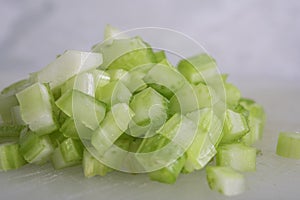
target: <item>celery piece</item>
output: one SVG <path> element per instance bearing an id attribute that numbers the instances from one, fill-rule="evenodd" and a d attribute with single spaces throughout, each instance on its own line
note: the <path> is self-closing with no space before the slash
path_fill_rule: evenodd
<path id="1" fill-rule="evenodd" d="M 160 62 L 166 59 L 166 55 L 164 50 L 159 51 L 155 52 L 154 53 L 155 57 L 157 62 Z"/>
<path id="2" fill-rule="evenodd" d="M 208 184 L 211 189 L 219 192 L 227 196 L 233 196 L 238 195 L 244 192 L 246 188 L 245 183 L 245 179 L 243 175 L 235 171 L 229 167 L 213 166 L 209 166 L 206 168 L 207 180 Z"/>
<path id="3" fill-rule="evenodd" d="M 131 108 L 135 114 L 132 121 L 130 122 L 129 127 L 127 131 L 130 135 L 137 137 L 143 136 L 149 133 L 153 133 L 162 126 L 167 118 L 167 114 L 168 102 L 166 98 L 165 98 L 153 89 L 149 87 L 134 95 L 130 103 Z"/>
<path id="4" fill-rule="evenodd" d="M 53 152 L 51 156 L 51 160 L 54 168 L 57 169 L 61 169 L 69 167 L 76 165 L 79 165 L 81 162 L 81 160 L 79 160 L 69 161 L 69 162 L 65 160 L 60 147 L 56 147 Z"/>
<path id="5" fill-rule="evenodd" d="M 279 135 L 277 143 L 276 152 L 277 155 L 288 158 L 300 159 L 300 133 L 296 132 L 281 132 Z"/>
<path id="6" fill-rule="evenodd" d="M 247 146 L 241 143 L 234 143 L 230 144 L 220 145 L 217 149 L 218 152 L 216 156 L 216 161 L 217 165 L 222 166 L 228 166 L 236 170 L 244 172 L 247 171 L 255 171 L 256 169 L 256 149 L 252 147 Z"/>
<path id="7" fill-rule="evenodd" d="M 167 166 L 161 169 L 151 172 L 148 174 L 151 180 L 152 180 L 164 183 L 171 184 L 175 183 L 184 165 L 186 157 L 183 155 L 175 161 Z"/>
<path id="8" fill-rule="evenodd" d="M 32 132 L 27 132 L 20 140 L 20 151 L 26 161 L 30 163 L 41 164 L 45 163 L 50 157 L 50 156 L 54 149 L 51 141 L 48 135 L 46 135 L 40 136 Z"/>
<path id="9" fill-rule="evenodd" d="M 88 95 L 76 90 L 70 90 L 64 94 L 55 102 L 58 108 L 64 112 L 67 116 L 71 117 L 76 121 L 82 122 L 85 126 L 93 130 L 94 130 L 98 127 L 100 122 L 104 119 L 105 115 L 106 108 L 104 104 L 101 102 Z"/>
<path id="10" fill-rule="evenodd" d="M 245 117 L 241 114 L 233 111 L 234 110 L 227 109 L 225 119 L 225 123 L 223 129 L 224 134 L 222 138 L 221 143 L 231 143 L 238 140 L 239 139 L 246 134 L 249 130 L 247 122 Z"/>
<path id="11" fill-rule="evenodd" d="M 224 84 L 226 95 L 226 104 L 229 106 L 233 107 L 237 106 L 241 97 L 241 95 L 240 91 L 237 87 L 230 83 L 226 83 Z"/>
<path id="12" fill-rule="evenodd" d="M 147 86 L 143 79 L 145 75 L 145 73 L 141 70 L 135 70 L 135 69 L 128 72 L 122 77 L 121 78 L 122 83 L 128 88 L 131 93 L 138 92 L 146 88 L 147 88 Z"/>
<path id="13" fill-rule="evenodd" d="M 12 96 L 28 87 L 34 83 L 35 82 L 31 79 L 23 79 L 25 80 L 21 80 L 14 83 L 5 88 L 1 91 L 1 97 L 2 95 L 5 96 Z"/>
<path id="14" fill-rule="evenodd" d="M 5 96 L 7 95 L 0 95 L 0 116 L 3 122 L 3 123 L 8 124 L 14 124 L 14 118 L 12 114 L 12 108 L 19 105 L 17 104 L 19 104 L 17 99 L 15 95 Z"/>
<path id="15" fill-rule="evenodd" d="M 5 171 L 19 168 L 24 165 L 26 164 L 26 162 L 23 157 L 20 153 L 19 149 L 19 144 L 16 142 L 8 142 L 4 143 L 1 143 L 0 146 L 0 171 Z"/>
<path id="16" fill-rule="evenodd" d="M 11 125 L 1 124 L 0 127 L 0 138 L 15 137 L 19 137 L 22 131 L 23 132 L 27 131 L 27 126 L 21 125 Z"/>
<path id="17" fill-rule="evenodd" d="M 24 122 L 26 122 L 31 130 L 41 135 L 50 133 L 56 130 L 59 127 L 55 118 L 54 108 L 52 100 L 51 94 L 45 85 L 40 83 L 36 83 L 16 94 L 18 100 L 20 105 L 21 115 Z"/>
<path id="18" fill-rule="evenodd" d="M 49 83 L 51 90 L 59 86 L 72 77 L 82 72 L 94 69 L 101 65 L 102 61 L 102 55 L 98 53 L 90 52 L 84 52 L 69 50 L 65 52 L 55 60 L 40 71 L 36 72 L 37 73 L 32 74 L 32 78 L 39 82 L 44 83 Z"/>
<path id="19" fill-rule="evenodd" d="M 262 138 L 265 122 L 266 119 L 264 110 L 262 106 L 254 102 L 253 100 L 242 98 L 240 101 L 240 105 L 244 107 L 248 112 L 247 121 L 248 121 L 249 131 L 246 135 L 241 138 L 242 141 L 247 144 L 250 145 L 254 143 Z"/>
<path id="20" fill-rule="evenodd" d="M 79 137 L 76 127 L 74 120 L 72 118 L 68 118 L 62 125 L 60 129 L 60 131 L 65 137 L 75 139 L 79 139 Z"/>
<path id="21" fill-rule="evenodd" d="M 132 118 L 134 114 L 127 104 L 123 103 L 119 103 L 121 104 L 115 104 L 107 114 L 106 116 L 100 125 L 100 126 L 93 134 L 91 139 L 91 143 L 97 151 L 101 154 L 102 154 L 118 139 L 127 128 L 129 123 Z"/>
<path id="22" fill-rule="evenodd" d="M 105 27 L 104 34 L 104 40 L 115 39 L 125 39 L 129 37 L 123 33 L 118 29 L 114 27 L 109 24 L 108 23 Z"/>
<path id="23" fill-rule="evenodd" d="M 123 39 L 115 39 L 110 42 L 105 42 L 94 46 L 93 51 L 95 52 L 99 52 L 103 54 L 103 62 L 101 66 L 102 69 L 119 69 L 130 70 L 136 67 L 143 66 L 143 65 L 156 62 L 155 56 L 150 46 L 145 43 L 142 39 L 138 37 Z"/>
<path id="24" fill-rule="evenodd" d="M 197 84 L 201 82 L 206 84 L 207 80 L 205 79 L 211 78 L 211 77 L 216 75 L 215 70 L 217 67 L 214 59 L 210 56 L 206 54 L 200 54 L 195 56 L 194 56 L 180 61 L 177 66 L 178 70 L 190 83 Z"/>
<path id="25" fill-rule="evenodd" d="M 72 139 L 73 138 L 66 138 L 60 145 L 60 150 L 64 159 L 66 162 L 70 162 L 82 160 L 83 152 L 83 143 L 82 145 L 81 141 Z"/>
<path id="26" fill-rule="evenodd" d="M 104 176 L 109 172 L 113 171 L 114 170 L 110 168 L 99 161 L 94 157 L 92 156 L 90 152 L 89 152 L 85 149 L 83 153 L 83 162 L 82 160 L 83 169 L 85 177 L 87 177 L 89 178 L 97 175 Z"/>
<path id="27" fill-rule="evenodd" d="M 114 81 L 107 84 L 102 87 L 98 87 L 96 93 L 96 99 L 103 102 L 109 107 L 113 106 L 115 104 L 120 103 L 124 103 L 129 104 L 130 99 L 132 95 L 128 88 L 120 81 Z"/>
<path id="28" fill-rule="evenodd" d="M 109 75 L 111 79 L 109 80 L 114 81 L 115 81 L 119 80 L 128 73 L 126 70 L 122 69 L 110 69 L 106 70 L 106 71 Z"/>

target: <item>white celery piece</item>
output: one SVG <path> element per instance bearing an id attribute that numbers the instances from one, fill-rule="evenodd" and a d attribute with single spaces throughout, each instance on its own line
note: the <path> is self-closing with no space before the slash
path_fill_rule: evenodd
<path id="1" fill-rule="evenodd" d="M 55 88 L 59 86 L 72 77 L 82 72 L 97 68 L 102 64 L 102 56 L 100 53 L 88 52 L 84 52 L 72 50 L 68 50 L 51 63 L 41 70 L 33 74 L 32 75 L 36 81 L 43 83 L 49 83 L 51 89 Z"/>
<path id="2" fill-rule="evenodd" d="M 24 122 L 29 125 L 29 128 L 33 131 L 39 134 L 47 134 L 52 132 L 58 128 L 58 126 L 54 118 L 52 103 L 52 98 L 46 86 L 40 83 L 36 83 L 31 86 L 16 94 L 16 96 L 19 102 L 20 106 L 21 115 Z"/>
<path id="3" fill-rule="evenodd" d="M 276 153 L 276 154 L 280 156 L 289 158 L 300 159 L 300 133 L 294 132 L 281 132 L 279 135 L 277 144 Z"/>
<path id="4" fill-rule="evenodd" d="M 228 166 L 236 170 L 244 172 L 247 171 L 255 171 L 256 169 L 256 148 L 247 146 L 241 143 L 231 143 L 233 144 L 228 144 L 219 146 L 217 150 L 218 152 L 216 157 L 216 161 L 217 165 L 224 166 Z"/>
<path id="5" fill-rule="evenodd" d="M 227 196 L 233 196 L 238 195 L 244 192 L 246 188 L 245 183 L 245 179 L 243 175 L 237 172 L 231 168 L 230 167 L 212 166 L 208 166 L 206 169 L 207 179 L 209 186 L 212 190 L 215 190 Z"/>

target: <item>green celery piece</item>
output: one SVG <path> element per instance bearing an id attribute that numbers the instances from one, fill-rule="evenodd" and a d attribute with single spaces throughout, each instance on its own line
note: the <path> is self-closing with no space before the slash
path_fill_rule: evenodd
<path id="1" fill-rule="evenodd" d="M 61 169 L 73 166 L 78 165 L 81 163 L 81 160 L 77 160 L 71 161 L 69 162 L 65 160 L 60 147 L 56 147 L 53 152 L 51 156 L 51 160 L 54 168 L 57 169 Z"/>
<path id="2" fill-rule="evenodd" d="M 67 139 L 64 135 L 63 133 L 58 130 L 55 131 L 50 134 L 49 133 L 49 137 L 54 148 L 58 147 L 62 141 L 63 142 L 66 138 Z"/>
<path id="3" fill-rule="evenodd" d="M 123 69 L 110 69 L 106 70 L 106 73 L 108 73 L 111 79 L 109 80 L 114 81 L 120 80 L 124 75 L 125 77 L 125 73 L 126 75 L 128 71 L 127 71 Z"/>
<path id="4" fill-rule="evenodd" d="M 13 137 L 19 137 L 22 132 L 26 132 L 27 130 L 27 126 L 23 125 L 13 125 L 1 124 L 0 127 L 0 138 Z"/>
<path id="5" fill-rule="evenodd" d="M 154 65 L 146 75 L 143 79 L 147 84 L 157 84 L 165 87 L 175 93 L 177 91 L 183 87 L 186 82 L 185 78 L 173 67 L 165 64 L 163 63 L 159 63 L 155 65 Z"/>
<path id="6" fill-rule="evenodd" d="M 11 108 L 11 113 L 13 124 L 20 125 L 26 125 L 26 124 L 23 120 L 21 114 L 21 110 L 19 105 L 17 106 L 15 106 Z"/>
<path id="7" fill-rule="evenodd" d="M 69 50 L 64 52 L 64 53 L 51 63 L 41 70 L 31 75 L 33 79 L 41 83 L 49 83 L 51 89 L 54 89 L 58 87 L 75 75 L 96 68 L 102 64 L 102 55 L 98 53 L 90 52 L 85 52 Z"/>
<path id="8" fill-rule="evenodd" d="M 0 146 L 0 171 L 5 171 L 19 168 L 24 165 L 26 164 L 26 162 L 23 157 L 20 153 L 19 148 L 20 150 L 19 144 L 16 142 L 7 142 L 5 143 L 1 143 Z"/>
<path id="9" fill-rule="evenodd" d="M 102 69 L 119 69 L 130 70 L 136 67 L 143 66 L 143 65 L 156 62 L 155 56 L 150 46 L 145 43 L 142 39 L 138 37 L 123 39 L 115 39 L 111 41 L 106 41 L 95 46 L 94 45 L 93 51 L 98 52 L 103 54 L 103 62 L 101 66 Z"/>
<path id="10" fill-rule="evenodd" d="M 29 125 L 29 128 L 33 131 L 41 135 L 50 133 L 56 130 L 58 127 L 54 105 L 50 90 L 44 84 L 36 83 L 16 94 L 16 96 L 20 105 L 20 109 L 22 118 L 24 122 Z"/>
<path id="11" fill-rule="evenodd" d="M 138 69 L 140 68 L 136 68 L 132 70 L 123 75 L 120 80 L 121 80 L 124 85 L 128 88 L 131 93 L 135 93 L 140 91 L 146 88 L 147 88 L 147 86 L 143 79 L 145 75 L 145 73 L 141 70 Z"/>
<path id="12" fill-rule="evenodd" d="M 174 184 L 176 181 L 185 163 L 186 158 L 185 155 L 183 155 L 175 161 L 167 166 L 163 168 L 149 173 L 149 175 L 150 179 L 156 181 L 169 184 Z"/>
<path id="13" fill-rule="evenodd" d="M 262 138 L 266 118 L 264 110 L 262 106 L 254 102 L 253 100 L 242 98 L 240 102 L 240 106 L 241 104 L 248 112 L 247 120 L 249 128 L 249 132 L 244 136 L 240 139 L 246 144 L 251 145 Z"/>
<path id="14" fill-rule="evenodd" d="M 104 119 L 105 115 L 106 109 L 105 105 L 101 102 L 88 95 L 76 90 L 70 90 L 64 94 L 55 102 L 58 108 L 64 112 L 67 116 L 72 117 L 76 122 L 76 120 L 82 123 L 87 127 L 93 130 L 94 130 L 99 127 L 100 122 Z"/>
<path id="15" fill-rule="evenodd" d="M 228 106 L 233 107 L 237 106 L 239 103 L 240 97 L 241 99 L 241 94 L 239 89 L 237 87 L 230 83 L 224 83 L 224 85 L 226 93 L 226 102 Z"/>
<path id="16" fill-rule="evenodd" d="M 60 145 L 60 150 L 65 161 L 68 162 L 78 161 L 82 160 L 83 153 L 83 149 L 84 149 L 83 145 L 81 142 L 81 141 L 70 138 L 66 138 Z"/>
<path id="17" fill-rule="evenodd" d="M 113 106 L 114 104 L 121 103 L 125 103 L 129 104 L 130 99 L 132 95 L 128 88 L 120 81 L 114 81 L 107 84 L 102 87 L 98 87 L 96 93 L 96 99 L 103 102 L 109 107 Z"/>
<path id="18" fill-rule="evenodd" d="M 114 27 L 109 24 L 108 23 L 105 27 L 104 34 L 104 40 L 115 39 L 124 39 L 128 38 L 128 36 L 120 31 L 120 30 Z"/>
<path id="19" fill-rule="evenodd" d="M 158 63 L 166 59 L 167 59 L 166 56 L 165 51 L 163 50 L 155 52 L 154 53 L 154 54 L 156 58 L 156 60 Z"/>
<path id="20" fill-rule="evenodd" d="M 218 152 L 216 156 L 216 164 L 219 166 L 227 166 L 232 168 L 238 171 L 244 172 L 247 171 L 255 171 L 256 169 L 256 148 L 250 147 L 245 145 L 241 143 L 234 143 L 230 144 L 220 145 L 217 150 Z"/>
<path id="21" fill-rule="evenodd" d="M 276 152 L 276 154 L 283 157 L 296 159 L 300 159 L 300 133 L 296 132 L 281 132 L 279 135 L 277 143 Z"/>
<path id="22" fill-rule="evenodd" d="M 229 167 L 217 166 L 209 166 L 206 168 L 207 180 L 208 184 L 211 189 L 219 192 L 224 195 L 229 196 L 235 196 L 241 194 L 245 191 L 246 188 L 245 183 L 245 179 L 243 175 L 237 172 Z"/>
<path id="23" fill-rule="evenodd" d="M 129 127 L 127 131 L 128 134 L 133 136 L 138 137 L 145 135 L 151 136 L 148 133 L 155 133 L 156 130 L 162 126 L 167 118 L 167 114 L 168 102 L 166 98 L 165 98 L 153 89 L 149 87 L 134 95 L 130 103 L 131 108 L 135 114 L 132 121 L 129 123 Z"/>
<path id="24" fill-rule="evenodd" d="M 35 133 L 31 132 L 27 132 L 20 140 L 20 152 L 23 156 L 26 161 L 30 163 L 39 164 L 44 164 L 50 157 L 54 149 L 51 140 L 48 135 L 46 135 L 40 136 Z"/>
<path id="25" fill-rule="evenodd" d="M 15 95 L 5 96 L 7 95 L 0 95 L 0 123 L 1 125 L 1 121 L 6 124 L 14 124 L 14 118 L 12 114 L 12 108 L 19 105 L 18 101 Z"/>
<path id="26" fill-rule="evenodd" d="M 92 156 L 90 152 L 89 152 L 85 149 L 83 153 L 83 162 L 82 160 L 83 169 L 85 177 L 87 177 L 89 178 L 97 175 L 104 176 L 109 172 L 113 171 L 114 170 L 110 168 L 99 161 L 94 157 Z"/>
<path id="27" fill-rule="evenodd" d="M 60 129 L 60 131 L 66 138 L 79 139 L 80 139 L 78 134 L 74 120 L 72 118 L 68 118 L 62 125 Z"/>
<path id="28" fill-rule="evenodd" d="M 127 104 L 123 103 L 119 103 L 121 104 L 115 104 L 107 114 L 105 118 L 100 125 L 100 126 L 93 134 L 91 139 L 91 143 L 93 146 L 98 152 L 101 155 L 106 152 L 108 148 L 113 145 L 113 144 L 122 134 L 127 128 L 129 123 L 132 118 L 134 114 Z"/>
<path id="29" fill-rule="evenodd" d="M 206 78 L 207 79 L 219 74 L 216 74 L 215 70 L 217 67 L 214 59 L 210 56 L 206 54 L 201 54 L 194 56 L 180 61 L 177 66 L 179 72 L 183 74 L 190 83 L 197 84 L 201 82 L 205 83 L 207 82 Z"/>
<path id="30" fill-rule="evenodd" d="M 21 80 L 14 83 L 5 88 L 1 91 L 1 97 L 2 95 L 5 96 L 10 96 L 14 95 L 19 92 L 23 90 L 28 87 L 34 83 L 33 80 L 29 79 L 23 79 L 25 80 Z"/>
<path id="31" fill-rule="evenodd" d="M 241 114 L 233 111 L 234 110 L 227 109 L 225 119 L 225 123 L 223 129 L 224 134 L 221 141 L 222 144 L 229 143 L 231 143 L 238 140 L 243 136 L 249 131 L 248 125 L 245 117 Z"/>

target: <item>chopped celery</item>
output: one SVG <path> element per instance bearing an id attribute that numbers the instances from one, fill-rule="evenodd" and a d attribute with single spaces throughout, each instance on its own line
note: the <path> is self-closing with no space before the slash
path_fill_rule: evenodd
<path id="1" fill-rule="evenodd" d="M 60 150 L 65 161 L 69 163 L 70 162 L 82 160 L 83 152 L 83 147 L 82 143 L 78 140 L 75 140 L 71 138 L 66 138 L 60 145 Z"/>
<path id="2" fill-rule="evenodd" d="M 244 192 L 246 188 L 245 185 L 245 179 L 243 175 L 235 171 L 229 167 L 213 166 L 208 166 L 206 169 L 207 179 L 209 186 L 212 190 L 215 190 L 227 196 L 233 196 L 238 195 Z"/>
<path id="3" fill-rule="evenodd" d="M 32 74 L 32 78 L 39 82 L 44 83 L 49 83 L 51 90 L 59 86 L 72 77 L 82 72 L 94 69 L 101 65 L 102 61 L 102 57 L 100 53 L 84 52 L 69 50 L 65 52 L 54 61 L 40 71 Z"/>
<path id="4" fill-rule="evenodd" d="M 21 80 L 16 82 L 5 88 L 1 91 L 1 97 L 2 95 L 5 96 L 10 96 L 14 95 L 19 92 L 28 87 L 34 83 L 33 80 L 29 79 L 23 79 L 25 80 Z"/>
<path id="5" fill-rule="evenodd" d="M 162 51 L 155 52 L 154 54 L 157 62 L 161 62 L 161 61 L 166 59 L 166 56 L 165 51 L 161 50 Z"/>
<path id="6" fill-rule="evenodd" d="M 55 116 L 51 94 L 48 89 L 44 84 L 36 83 L 16 94 L 18 100 L 20 105 L 21 115 L 23 120 L 28 124 L 30 129 L 35 132 L 39 134 L 46 134 L 50 133 L 58 128 L 58 125 Z"/>
<path id="7" fill-rule="evenodd" d="M 97 175 L 104 176 L 109 172 L 113 171 L 112 170 L 112 169 L 103 164 L 94 157 L 86 150 L 84 150 L 83 155 L 83 164 L 82 162 L 83 167 L 84 175 L 89 178 Z"/>
<path id="8" fill-rule="evenodd" d="M 57 169 L 62 169 L 68 167 L 69 167 L 80 164 L 81 161 L 79 160 L 69 161 L 69 162 L 65 160 L 60 147 L 56 147 L 51 156 L 51 160 L 54 168 Z"/>
<path id="9" fill-rule="evenodd" d="M 300 159 L 300 133 L 296 132 L 281 132 L 279 135 L 276 150 L 276 154 L 280 156 L 289 158 Z"/>
<path id="10" fill-rule="evenodd" d="M 22 132 L 27 131 L 27 127 L 23 125 L 8 125 L 2 124 L 4 125 L 0 125 L 0 138 L 13 137 L 19 137 L 21 133 Z"/>
<path id="11" fill-rule="evenodd" d="M 1 143 L 0 146 L 0 171 L 5 171 L 19 168 L 24 165 L 26 164 L 26 162 L 23 158 L 23 157 L 20 153 L 19 149 L 19 144 L 15 142 L 8 142 L 6 143 Z"/>
<path id="12" fill-rule="evenodd" d="M 221 143 L 231 143 L 238 140 L 239 139 L 246 134 L 249 130 L 247 122 L 245 118 L 242 114 L 235 112 L 229 109 L 226 111 L 225 122 L 223 129 L 224 133 Z"/>
<path id="13" fill-rule="evenodd" d="M 74 120 L 72 118 L 68 118 L 62 125 L 60 129 L 60 131 L 65 137 L 75 139 L 80 139 L 76 127 Z"/>
<path id="14" fill-rule="evenodd" d="M 20 140 L 20 151 L 26 161 L 30 163 L 41 164 L 45 163 L 50 157 L 53 151 L 53 146 L 51 141 L 48 135 L 40 136 L 32 132 L 27 132 Z"/>
<path id="15" fill-rule="evenodd" d="M 226 102 L 228 105 L 229 106 L 233 107 L 237 105 L 238 105 L 239 101 L 241 97 L 241 94 L 238 88 L 232 84 L 230 83 L 225 83 L 224 86 L 225 86 L 226 96 Z"/>
<path id="16" fill-rule="evenodd" d="M 12 109 L 19 104 L 17 99 L 15 95 L 6 96 L 4 95 L 0 95 L 0 116 L 3 122 L 3 123 L 8 124 L 14 124 L 14 118 L 12 114 Z"/>
<path id="17" fill-rule="evenodd" d="M 247 146 L 241 143 L 231 143 L 233 144 L 228 144 L 219 146 L 217 150 L 218 152 L 216 157 L 216 161 L 217 165 L 224 166 L 228 166 L 236 170 L 241 171 L 255 171 L 256 169 L 256 149 L 252 147 Z"/>

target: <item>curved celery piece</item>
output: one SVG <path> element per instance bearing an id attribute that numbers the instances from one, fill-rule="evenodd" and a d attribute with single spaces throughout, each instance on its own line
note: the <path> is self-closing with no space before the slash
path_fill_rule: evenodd
<path id="1" fill-rule="evenodd" d="M 14 118 L 12 112 L 12 110 L 14 107 L 19 105 L 18 101 L 15 95 L 5 96 L 7 95 L 0 95 L 0 123 L 1 125 L 1 121 L 5 124 L 14 124 Z"/>
<path id="2" fill-rule="evenodd" d="M 277 155 L 288 158 L 300 159 L 300 133 L 294 132 L 281 132 L 279 135 L 277 143 L 276 152 Z"/>
<path id="3" fill-rule="evenodd" d="M 58 128 L 58 124 L 56 120 L 54 111 L 55 109 L 53 105 L 51 94 L 48 89 L 44 84 L 36 83 L 16 94 L 16 96 L 20 105 L 21 115 L 24 122 L 29 125 L 29 128 L 33 131 L 41 135 L 50 133 L 54 131 Z"/>

